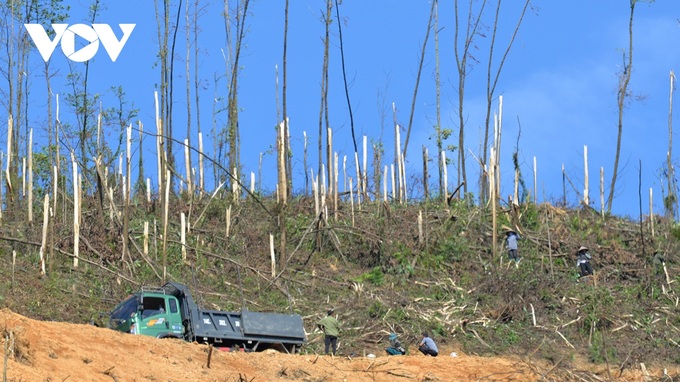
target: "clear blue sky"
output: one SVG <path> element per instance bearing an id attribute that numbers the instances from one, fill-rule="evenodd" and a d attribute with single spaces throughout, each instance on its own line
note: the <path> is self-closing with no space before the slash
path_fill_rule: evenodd
<path id="1" fill-rule="evenodd" d="M 562 163 L 577 188 L 583 189 L 583 146 L 588 145 L 592 206 L 599 210 L 599 169 L 604 166 L 606 193 L 611 179 L 617 132 L 616 92 L 623 50 L 628 48 L 629 0 L 600 0 L 555 1 L 535 0 L 525 17 L 501 75 L 496 94 L 503 95 L 502 195 L 512 194 L 511 154 L 515 148 L 521 120 L 520 160 L 527 187 L 533 190 L 532 167 L 534 155 L 538 163 L 538 201 L 562 200 Z M 425 35 L 431 3 L 425 0 L 343 0 L 340 7 L 349 90 L 357 139 L 367 134 L 369 141 L 384 141 L 386 164 L 393 162 L 392 101 L 397 105 L 399 124 L 407 126 L 421 48 Z M 629 90 L 643 101 L 631 99 L 625 112 L 620 172 L 613 212 L 638 217 L 638 169 L 642 160 L 643 213 L 649 213 L 649 188 L 654 188 L 655 212 L 662 212 L 660 169 L 666 159 L 668 144 L 669 73 L 680 65 L 680 4 L 675 0 L 661 0 L 651 3 L 639 2 L 635 12 L 633 72 Z M 283 19 L 284 1 L 251 0 L 246 46 L 243 53 L 239 97 L 243 171 L 257 173 L 258 157 L 274 143 L 277 118 L 275 65 L 282 74 Z M 316 160 L 324 27 L 321 18 L 324 0 L 290 0 L 288 48 L 288 108 L 294 155 L 295 190 L 303 188 L 302 142 L 304 130 L 310 139 L 309 165 L 316 169 Z M 121 85 L 140 110 L 139 119 L 150 129 L 154 116 L 153 91 L 160 77 L 154 67 L 158 48 L 153 1 L 108 0 L 98 23 L 136 23 L 136 28 L 115 64 L 101 49 L 90 65 L 91 92 L 105 93 L 110 86 Z M 227 96 L 224 79 L 215 86 L 214 77 L 225 72 L 221 49 L 226 46 L 221 1 L 202 1 L 200 44 L 201 109 L 204 138 L 209 147 L 214 98 Z M 475 63 L 467 83 L 465 105 L 468 182 L 474 184 L 480 169 L 468 149 L 478 155 L 484 118 L 489 32 L 486 38 L 478 37 Z M 416 176 L 422 171 L 421 146 L 428 145 L 432 157 L 437 149 L 431 139 L 435 120 L 434 41 L 431 34 L 419 90 L 407 164 L 408 175 Z M 450 144 L 457 144 L 457 75 L 453 53 L 453 1 L 440 1 L 439 13 L 443 127 L 455 130 Z M 349 116 L 343 86 L 337 28 L 334 24 L 331 52 L 329 114 L 339 156 L 348 155 L 348 167 L 354 169 Z M 175 138 L 184 140 L 186 95 L 184 75 L 185 38 L 182 13 L 177 39 L 175 93 Z M 520 1 L 504 1 L 496 58 L 507 44 L 519 14 Z M 31 123 L 41 126 L 47 117 L 38 113 L 44 103 L 43 79 L 34 77 Z M 66 93 L 66 61 L 58 47 L 51 64 L 60 70 L 53 84 L 53 92 Z M 73 8 L 68 24 L 84 23 L 87 1 L 63 1 Z M 275 189 L 275 156 L 264 156 L 265 190 Z M 150 165 L 156 148 L 149 138 L 144 151 Z M 455 188 L 456 162 L 449 166 L 449 190 Z M 37 51 L 32 57 L 32 69 L 38 74 L 42 64 Z M 62 103 L 61 120 L 75 119 Z M 569 204 L 576 204 L 576 195 L 567 184 Z M 431 185 L 437 184 L 436 172 L 431 164 Z M 153 180 L 156 169 L 149 166 L 144 169 Z M 461 11 L 464 18 L 468 1 L 461 1 Z M 490 28 L 493 19 L 489 13 L 484 19 Z M 217 123 L 223 125 L 227 116 L 219 115 Z M 673 120 L 679 130 L 679 110 Z M 0 117 L 4 119 L 7 110 L 0 110 Z M 178 150 L 175 155 L 180 161 L 183 154 Z M 182 161 L 177 170 L 185 172 Z"/>

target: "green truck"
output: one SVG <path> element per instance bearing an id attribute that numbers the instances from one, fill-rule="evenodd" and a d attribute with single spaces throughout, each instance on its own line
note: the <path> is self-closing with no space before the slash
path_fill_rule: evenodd
<path id="1" fill-rule="evenodd" d="M 141 290 L 125 299 L 110 313 L 108 326 L 112 329 L 123 332 L 160 338 L 177 338 L 192 342 L 204 343 L 226 350 L 260 351 L 271 348 L 295 354 L 306 341 L 306 337 L 302 317 L 298 314 L 290 314 L 255 312 L 245 309 L 235 312 L 220 311 L 200 309 L 186 286 L 179 283 L 169 282 L 161 287 L 142 287 Z"/>

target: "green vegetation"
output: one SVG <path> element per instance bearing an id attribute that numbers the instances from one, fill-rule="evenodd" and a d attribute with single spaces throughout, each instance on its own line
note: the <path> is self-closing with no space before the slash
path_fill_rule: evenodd
<path id="1" fill-rule="evenodd" d="M 490 213 L 467 200 L 453 200 L 448 209 L 433 201 L 412 205 L 365 204 L 352 220 L 350 209 L 343 204 L 335 219 L 332 215 L 316 225 L 313 199 L 300 197 L 290 204 L 287 216 L 288 245 L 285 262 L 276 247 L 276 274 L 273 278 L 268 234 L 277 231 L 277 221 L 252 199 L 236 205 L 229 194 L 224 199 L 174 200 L 167 250 L 167 267 L 163 269 L 161 217 L 156 205 L 141 200 L 130 219 L 132 258 L 121 258 L 120 232 L 108 213 L 84 215 L 81 230 L 80 266 L 73 268 L 71 219 L 60 210 L 48 242 L 55 243 L 47 261 L 47 275 L 40 276 L 39 246 L 42 226 L 3 222 L 0 293 L 2 306 L 33 318 L 88 323 L 142 285 L 161 285 L 164 277 L 190 285 L 198 304 L 210 309 L 236 310 L 242 307 L 259 311 L 298 312 L 304 317 L 310 341 L 302 352 L 317 352 L 323 344 L 321 335 L 313 331 L 315 322 L 332 306 L 346 329 L 341 337 L 341 352 L 381 352 L 386 342 L 385 333 L 396 332 L 405 344 L 414 350 L 421 331 L 429 331 L 443 350 L 482 355 L 528 355 L 551 362 L 576 358 L 618 366 L 630 359 L 637 362 L 678 363 L 680 316 L 676 290 L 680 277 L 677 254 L 680 247 L 680 229 L 672 224 L 656 226 L 655 238 L 645 224 L 641 240 L 639 223 L 609 216 L 605 220 L 591 209 L 565 210 L 546 205 L 524 204 L 514 212 L 499 211 L 497 254 L 493 249 Z M 519 267 L 508 261 L 500 225 L 518 224 L 521 232 Z M 588 280 L 579 280 L 574 254 L 579 245 L 590 247 L 596 275 Z M 189 220 L 193 224 L 187 235 L 187 258 L 183 260 L 179 229 L 179 211 L 188 213 L 187 203 L 193 203 Z M 149 253 L 142 256 L 144 223 L 150 222 Z M 225 211 L 231 205 L 230 236 L 226 237 Z M 653 259 L 653 250 L 663 251 L 665 264 Z M 423 212 L 423 234 L 419 234 L 416 217 Z M 263 199 L 262 204 L 274 210 L 272 199 Z M 88 199 L 82 204 L 93 205 L 96 201 Z M 12 260 L 13 249 L 17 253 L 15 265 Z"/>

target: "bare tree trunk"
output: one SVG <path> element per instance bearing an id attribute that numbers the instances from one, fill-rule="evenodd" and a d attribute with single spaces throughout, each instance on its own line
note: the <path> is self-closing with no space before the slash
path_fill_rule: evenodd
<path id="1" fill-rule="evenodd" d="M 16 21 L 20 22 L 24 18 L 21 13 L 21 3 L 17 0 L 12 0 L 7 2 L 10 7 L 10 21 L 2 27 L 7 28 L 7 41 L 5 45 L 7 50 L 7 67 L 6 76 L 8 88 L 7 101 L 8 122 L 13 126 L 8 126 L 8 133 L 7 144 L 8 153 L 6 171 L 6 201 L 9 212 L 19 206 L 19 190 L 18 186 L 19 163 L 18 142 L 22 116 L 21 110 L 22 90 L 22 84 L 21 79 L 24 66 L 23 52 L 28 50 L 22 47 L 22 36 L 15 33 Z"/>
<path id="2" fill-rule="evenodd" d="M 328 127 L 327 132 L 327 145 L 326 143 L 327 167 L 326 165 L 328 176 L 328 195 L 330 198 L 330 194 L 332 194 L 333 186 L 333 138 L 332 129 Z"/>
<path id="3" fill-rule="evenodd" d="M 481 20 L 486 4 L 486 0 L 482 1 L 481 5 L 477 14 L 473 16 L 473 2 L 470 0 L 467 18 L 466 30 L 462 49 L 459 50 L 459 40 L 458 35 L 460 27 L 458 5 L 458 0 L 455 0 L 455 26 L 454 49 L 458 74 L 458 122 L 459 126 L 458 149 L 458 184 L 464 184 L 463 189 L 463 194 L 467 193 L 466 165 L 465 164 L 465 125 L 464 102 L 466 80 L 469 68 L 468 58 L 475 59 L 471 55 L 470 48 L 474 46 L 475 37 L 480 34 Z M 441 151 L 443 147 L 438 148 Z"/>
<path id="4" fill-rule="evenodd" d="M 85 62 L 85 70 L 82 85 L 83 85 L 82 110 L 80 121 L 81 121 L 80 146 L 81 155 L 80 160 L 82 164 L 81 173 L 87 177 L 88 171 L 88 157 L 87 148 L 90 141 L 88 138 L 89 119 L 90 111 L 94 105 L 92 105 L 93 101 L 91 103 L 88 92 L 90 61 L 89 60 Z M 93 4 L 90 7 L 90 23 L 95 23 L 101 10 L 100 0 L 94 0 Z M 104 190 L 101 190 L 101 184 L 98 184 L 98 190 L 102 195 Z M 76 108 L 76 114 L 80 111 Z M 101 199 L 100 200 L 100 207 L 101 205 Z"/>
<path id="5" fill-rule="evenodd" d="M 166 186 L 164 189 L 164 193 L 163 200 L 164 198 L 163 207 L 163 242 L 162 244 L 163 248 L 162 252 L 163 260 L 163 282 L 167 281 L 167 247 L 168 225 L 169 203 L 169 187 Z M 170 171 L 166 169 L 166 179 L 170 177 Z"/>
<path id="6" fill-rule="evenodd" d="M 489 168 L 489 177 L 491 198 L 492 214 L 492 257 L 495 258 L 497 254 L 497 223 L 496 208 L 497 198 L 495 197 L 496 187 L 495 177 L 496 165 L 496 159 L 497 153 L 495 153 L 495 148 L 492 148 L 491 158 L 491 162 Z"/>
<path id="7" fill-rule="evenodd" d="M 440 74 L 439 51 L 438 4 L 438 0 L 435 0 L 435 17 L 434 24 L 435 52 L 435 73 L 436 101 L 436 116 L 435 137 L 437 145 L 437 154 L 443 150 L 443 145 L 441 119 L 441 85 Z M 441 161 L 436 161 L 438 165 L 439 194 L 443 196 L 442 201 L 446 202 L 446 197 L 443 193 L 443 169 Z"/>
<path id="8" fill-rule="evenodd" d="M 382 143 L 373 143 L 373 172 L 374 190 L 375 200 L 377 201 L 379 197 L 380 193 L 381 173 L 381 165 L 382 147 Z"/>
<path id="9" fill-rule="evenodd" d="M 33 222 L 33 156 L 32 152 L 33 138 L 33 131 L 31 128 L 29 132 L 28 145 L 28 151 L 27 155 L 28 159 L 28 222 L 31 226 Z"/>
<path id="10" fill-rule="evenodd" d="M 506 59 L 513 44 L 519 30 L 527 9 L 530 4 L 530 0 L 525 0 L 522 10 L 516 25 L 511 39 L 506 48 L 495 73 L 492 73 L 493 60 L 493 56 L 495 49 L 495 40 L 498 30 L 501 2 L 503 0 L 498 0 L 495 14 L 495 18 L 491 36 L 491 44 L 489 50 L 489 60 L 487 70 L 487 106 L 485 122 L 485 130 L 481 156 L 482 160 L 482 167 L 486 166 L 487 160 L 488 141 L 491 121 L 491 110 L 497 84 L 503 68 Z M 486 186 L 483 173 L 480 176 L 480 198 L 483 203 L 486 193 Z"/>
<path id="11" fill-rule="evenodd" d="M 13 171 L 12 164 L 13 163 L 12 158 L 16 156 L 13 144 L 14 139 L 14 122 L 11 113 L 8 117 L 7 128 L 7 163 L 5 171 L 5 174 L 7 190 L 6 194 L 8 207 L 10 207 L 10 202 L 18 200 L 18 190 L 16 178 L 16 172 Z"/>
<path id="12" fill-rule="evenodd" d="M 292 167 L 290 155 L 289 129 L 287 111 L 287 47 L 289 8 L 289 0 L 286 0 L 285 6 L 284 25 L 283 55 L 282 59 L 283 63 L 283 76 L 282 99 L 283 122 L 284 130 L 284 134 L 282 135 L 284 155 L 284 163 L 287 175 L 291 174 Z M 292 192 L 292 176 L 287 176 L 285 187 L 286 188 L 285 197 L 289 198 Z"/>
<path id="13" fill-rule="evenodd" d="M 342 34 L 342 21 L 340 17 L 338 0 L 335 0 L 335 7 L 338 30 L 339 44 L 341 63 L 343 78 L 345 98 L 347 103 L 350 125 L 351 134 L 355 156 L 356 158 L 358 155 L 358 150 L 356 140 L 352 107 L 349 94 L 349 88 L 345 64 L 344 46 L 344 42 Z M 357 173 L 361 174 L 362 172 L 360 167 L 357 172 Z"/>
<path id="14" fill-rule="evenodd" d="M 324 49 L 324 54 L 322 71 L 321 92 L 321 98 L 319 118 L 318 151 L 318 166 L 317 177 L 323 172 L 323 145 L 324 117 L 325 115 L 325 124 L 328 129 L 329 127 L 328 106 L 327 97 L 328 99 L 328 89 L 329 83 L 328 78 L 329 56 L 330 34 L 330 28 L 332 21 L 332 0 L 326 0 L 325 28 Z"/>
<path id="15" fill-rule="evenodd" d="M 174 92 L 174 64 L 176 41 L 179 28 L 179 23 L 181 12 L 182 0 L 178 2 L 176 19 L 173 27 L 173 36 L 172 43 L 170 47 L 168 79 L 168 95 L 166 98 L 166 125 L 165 130 L 169 139 L 167 141 L 167 160 L 169 168 L 175 168 L 175 160 L 173 148 L 174 137 L 173 128 L 174 123 L 173 118 Z M 171 191 L 173 188 L 173 179 L 172 172 L 170 178 L 166 181 Z M 169 31 L 166 27 L 166 35 L 169 35 Z M 172 25 L 168 24 L 168 28 Z"/>
<path id="16" fill-rule="evenodd" d="M 676 216 L 678 201 L 675 183 L 674 168 L 672 161 L 672 143 L 673 131 L 672 126 L 673 104 L 673 92 L 675 88 L 674 84 L 675 78 L 674 71 L 671 70 L 670 75 L 669 116 L 668 117 L 669 141 L 668 145 L 669 145 L 667 156 L 667 170 L 668 192 L 668 196 L 666 201 L 664 201 L 664 206 L 668 217 L 670 221 L 674 221 Z"/>
<path id="17" fill-rule="evenodd" d="M 57 211 L 58 201 L 58 188 L 59 184 L 58 179 L 58 175 L 60 171 L 60 155 L 59 132 L 61 123 L 59 117 L 59 99 L 58 94 L 55 96 L 55 100 L 56 106 L 54 131 L 55 133 L 55 165 L 53 166 L 54 170 L 54 190 L 53 207 L 55 219 L 53 220 L 56 222 Z M 66 219 L 65 212 L 63 218 Z M 64 183 L 64 190 L 66 186 Z M 51 250 L 54 248 L 51 246 Z M 54 224 L 51 225 L 54 227 Z"/>
<path id="18" fill-rule="evenodd" d="M 157 167 L 158 179 L 158 192 L 161 208 L 164 209 L 165 198 L 163 197 L 165 194 L 165 190 L 168 186 L 166 175 L 167 163 L 166 158 L 164 129 L 162 120 L 160 116 L 160 110 L 162 107 L 162 103 L 159 103 L 157 91 L 154 95 L 155 111 L 156 135 Z"/>
<path id="19" fill-rule="evenodd" d="M 130 124 L 126 130 L 126 172 L 124 192 L 124 209 L 123 216 L 122 239 L 123 243 L 122 248 L 121 260 L 125 263 L 125 259 L 131 260 L 129 248 L 129 232 L 130 210 L 131 176 L 132 138 L 132 125 Z"/>
<path id="20" fill-rule="evenodd" d="M 141 121 L 138 121 L 138 132 L 139 136 L 138 151 L 139 160 L 138 161 L 138 177 L 136 183 L 137 186 L 136 191 L 140 193 L 138 197 L 142 199 L 144 194 L 150 194 L 150 187 L 146 185 L 145 180 L 144 168 L 143 149 L 143 142 L 144 136 L 143 129 L 143 125 Z M 148 209 L 148 203 L 147 206 Z"/>
<path id="21" fill-rule="evenodd" d="M 189 200 L 192 200 L 194 192 L 193 192 L 195 180 L 192 180 L 192 176 L 191 171 L 192 167 L 191 152 L 191 121 L 191 74 L 190 70 L 191 46 L 190 33 L 191 35 L 191 27 L 189 14 L 190 12 L 189 0 L 186 0 L 185 7 L 185 44 L 186 51 L 185 64 L 186 98 L 187 118 L 186 135 L 187 145 L 189 149 L 189 154 L 186 166 L 189 170 L 186 175 L 187 187 L 189 194 Z"/>
<path id="22" fill-rule="evenodd" d="M 42 276 L 46 274 L 46 266 L 45 266 L 47 254 L 47 238 L 49 219 L 49 194 L 45 193 L 44 197 L 43 210 L 43 223 L 42 238 L 40 250 L 41 272 Z"/>
<path id="23" fill-rule="evenodd" d="M 630 0 L 629 35 L 629 42 L 628 61 L 625 60 L 625 51 L 623 56 L 624 60 L 623 71 L 619 77 L 619 86 L 617 94 L 618 118 L 617 129 L 618 127 L 616 150 L 611 182 L 607 204 L 607 213 L 611 212 L 616 185 L 621 145 L 623 125 L 623 114 L 625 106 L 625 101 L 628 95 L 628 86 L 631 78 L 633 58 L 633 25 L 635 4 L 639 0 Z"/>
<path id="24" fill-rule="evenodd" d="M 165 188 L 170 186 L 169 179 L 166 179 L 166 162 L 168 158 L 169 149 L 170 145 L 166 148 L 166 119 L 166 109 L 168 93 L 168 61 L 169 5 L 169 0 L 162 0 L 162 10 L 159 10 L 158 0 L 154 0 L 154 6 L 156 15 L 157 27 L 157 39 L 159 44 L 160 80 L 159 89 L 160 101 L 157 96 L 155 100 L 156 110 L 156 125 L 158 160 L 158 183 L 159 187 L 158 192 L 162 207 L 165 202 Z"/>
<path id="25" fill-rule="evenodd" d="M 238 116 L 238 79 L 240 71 L 239 63 L 241 50 L 246 34 L 246 18 L 248 11 L 249 0 L 245 0 L 238 11 L 236 18 L 237 22 L 237 33 L 235 46 L 234 59 L 231 68 L 231 74 L 228 99 L 228 130 L 227 134 L 229 143 L 229 158 L 228 169 L 235 169 L 234 176 L 238 176 L 241 170 L 240 157 L 240 134 Z"/>
<path id="26" fill-rule="evenodd" d="M 423 182 L 424 196 L 425 200 L 429 200 L 429 194 L 428 183 L 429 179 L 428 168 L 428 151 L 426 146 L 422 146 L 423 156 Z"/>
<path id="27" fill-rule="evenodd" d="M 72 150 L 71 155 L 73 174 L 72 182 L 73 184 L 73 228 L 74 246 L 73 251 L 74 255 L 73 264 L 74 269 L 78 267 L 79 253 L 79 244 L 80 222 L 80 193 L 81 189 L 79 186 L 79 180 L 78 168 L 74 153 Z"/>
<path id="28" fill-rule="evenodd" d="M 195 0 L 194 9 L 193 30 L 194 28 L 194 86 L 195 100 L 196 120 L 197 132 L 199 139 L 199 188 L 201 193 L 203 192 L 205 187 L 204 182 L 205 176 L 204 172 L 202 134 L 200 122 L 200 96 L 199 91 L 200 87 L 199 70 L 199 45 L 198 41 L 199 31 L 198 23 L 200 10 L 199 9 L 199 0 Z"/>
<path id="29" fill-rule="evenodd" d="M 280 261 L 284 262 L 286 250 L 286 214 L 288 198 L 287 197 L 287 180 L 285 154 L 286 153 L 284 140 L 285 130 L 285 124 L 280 122 L 277 137 L 277 147 L 276 152 L 277 156 L 278 178 L 279 210 L 278 218 L 279 236 L 279 251 Z"/>
<path id="30" fill-rule="evenodd" d="M 420 58 L 418 70 L 416 77 L 416 81 L 413 94 L 408 125 L 404 144 L 403 153 L 404 159 L 406 155 L 414 116 L 415 112 L 415 107 L 421 74 L 424 63 L 425 58 L 425 54 L 428 38 L 429 40 L 430 31 L 432 28 L 432 24 L 434 17 L 437 2 L 436 0 L 432 2 L 425 38 L 422 45 Z"/>
<path id="31" fill-rule="evenodd" d="M 280 194 L 279 227 L 280 238 L 279 247 L 279 255 L 280 269 L 283 269 L 286 255 L 286 219 L 289 187 L 288 174 L 288 144 L 287 140 L 288 132 L 288 122 L 286 106 L 286 75 L 287 43 L 289 8 L 289 0 L 286 0 L 285 4 L 284 19 L 283 65 L 283 84 L 282 99 L 283 121 L 279 126 L 279 143 L 278 147 L 279 169 L 279 190 Z M 274 261 L 271 266 L 274 267 Z"/>
<path id="32" fill-rule="evenodd" d="M 46 83 L 47 97 L 47 111 L 48 119 L 47 117 L 48 143 L 48 147 L 55 147 L 55 151 L 58 150 L 59 143 L 55 141 L 54 130 L 53 131 L 52 110 L 51 83 L 50 81 L 51 77 L 49 73 L 49 61 L 45 62 L 44 71 L 45 79 Z M 55 158 L 52 154 L 52 150 L 48 149 L 49 162 L 50 166 L 49 165 L 50 171 L 55 164 Z M 56 201 L 57 196 L 55 192 L 52 199 Z M 56 207 L 53 212 L 56 214 Z M 53 184 L 54 179 L 50 179 Z M 52 237 L 52 231 L 49 236 Z"/>
<path id="33" fill-rule="evenodd" d="M 400 151 L 400 146 L 399 131 L 400 127 L 397 121 L 397 117 L 396 106 L 394 102 L 392 104 L 393 117 L 394 133 L 394 169 L 398 170 L 400 167 L 400 158 L 401 156 Z M 401 200 L 401 196 L 398 192 L 394 195 L 395 199 Z"/>
<path id="34" fill-rule="evenodd" d="M 362 167 L 363 171 L 362 178 L 362 191 L 363 197 L 366 202 L 369 200 L 367 190 L 368 175 L 367 172 L 367 137 L 365 134 L 363 137 L 363 158 Z M 336 162 L 335 167 L 336 174 L 335 179 L 336 184 L 335 189 L 337 195 L 337 187 L 338 179 L 337 175 L 338 167 Z M 337 151 L 336 156 L 337 158 Z M 336 208 L 337 210 L 337 205 Z"/>

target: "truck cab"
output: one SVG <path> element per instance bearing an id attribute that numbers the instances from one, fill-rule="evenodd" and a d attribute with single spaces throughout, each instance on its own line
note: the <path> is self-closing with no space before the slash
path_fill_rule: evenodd
<path id="1" fill-rule="evenodd" d="M 161 287 L 145 287 L 116 306 L 109 316 L 109 327 L 117 331 L 160 338 L 180 338 L 190 342 L 195 342 L 212 345 L 223 350 L 233 350 L 258 351 L 271 348 L 295 354 L 306 341 L 306 335 L 302 318 L 299 314 L 291 314 L 268 312 L 255 312 L 244 309 L 232 312 L 202 309 L 198 307 L 186 286 L 175 282 L 169 282 Z"/>
<path id="2" fill-rule="evenodd" d="M 110 315 L 109 327 L 118 331 L 151 336 L 159 338 L 183 338 L 185 332 L 179 307 L 179 302 L 175 296 L 165 294 L 161 291 L 149 290 L 145 287 L 141 292 L 130 296 L 116 307 Z"/>

